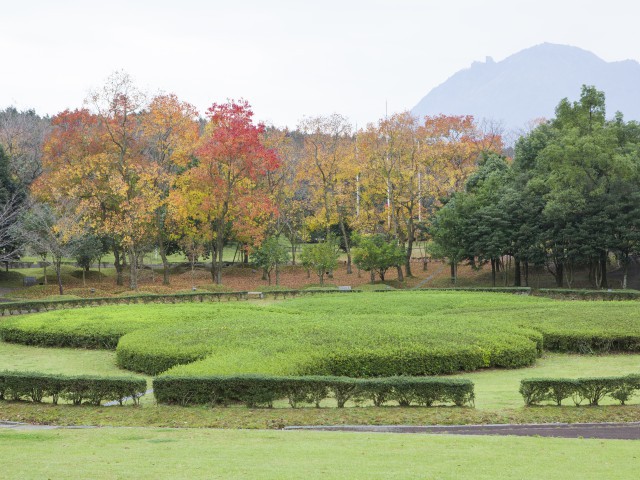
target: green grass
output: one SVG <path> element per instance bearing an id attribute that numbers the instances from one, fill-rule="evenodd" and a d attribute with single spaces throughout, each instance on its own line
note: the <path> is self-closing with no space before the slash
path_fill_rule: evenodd
<path id="1" fill-rule="evenodd" d="M 159 478 L 308 479 L 344 478 L 357 479 L 415 478 L 462 479 L 527 478 L 635 479 L 640 465 L 637 443 L 631 441 L 500 437 L 478 437 L 320 432 L 293 432 L 137 429 L 93 430 L 16 431 L 0 431 L 0 456 L 12 460 L 3 464 L 3 478 L 69 478 L 70 474 L 77 478 L 107 479 L 145 477 Z"/>
<path id="2" fill-rule="evenodd" d="M 71 375 L 85 375 L 122 376 L 130 373 L 117 368 L 115 360 L 115 355 L 114 351 L 62 348 L 49 348 L 33 347 L 8 343 L 0 341 L 0 370 L 23 371 L 29 371 L 45 373 Z"/>
<path id="3" fill-rule="evenodd" d="M 301 298 L 274 304 L 221 304 L 129 305 L 51 312 L 8 319 L 0 322 L 0 333 L 6 339 L 26 343 L 71 346 L 115 346 L 119 339 L 117 354 L 120 366 L 153 374 L 179 364 L 170 373 L 189 374 L 226 374 L 249 373 L 284 374 L 331 374 L 355 376 L 406 374 L 438 374 L 493 366 L 520 367 L 534 363 L 542 332 L 546 342 L 559 350 L 608 347 L 636 351 L 640 349 L 640 313 L 636 303 L 568 302 L 506 294 L 459 292 L 389 292 L 385 293 L 359 293 Z"/>
<path id="4" fill-rule="evenodd" d="M 500 369 L 494 369 L 463 374 L 458 376 L 474 381 L 476 398 L 475 402 L 476 408 L 496 410 L 507 408 L 516 408 L 523 405 L 523 398 L 518 392 L 521 380 L 525 378 L 569 378 L 611 376 L 618 376 L 640 373 L 640 354 L 594 355 L 572 355 L 547 352 L 535 365 L 527 368 L 510 370 Z M 640 396 L 633 399 L 632 403 L 640 403 Z M 567 408 L 571 408 L 572 402 L 567 400 Z M 607 399 L 606 403 L 617 403 Z"/>

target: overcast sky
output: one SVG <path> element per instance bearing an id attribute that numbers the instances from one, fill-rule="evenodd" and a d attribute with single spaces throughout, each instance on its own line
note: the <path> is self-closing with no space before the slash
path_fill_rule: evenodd
<path id="1" fill-rule="evenodd" d="M 384 116 L 387 101 L 389 113 L 411 108 L 434 87 L 473 62 L 491 55 L 497 62 L 525 48 L 544 42 L 567 44 L 584 48 L 609 61 L 640 58 L 640 3 L 635 0 L 554 0 L 360 1 L 340 0 L 291 1 L 117 0 L 86 1 L 0 0 L 0 108 L 13 105 L 20 109 L 33 108 L 40 114 L 54 114 L 64 109 L 80 107 L 89 89 L 100 86 L 112 71 L 124 69 L 148 92 L 173 92 L 203 112 L 211 103 L 243 97 L 253 105 L 257 118 L 277 125 L 294 127 L 303 116 L 340 112 L 361 125 Z"/>

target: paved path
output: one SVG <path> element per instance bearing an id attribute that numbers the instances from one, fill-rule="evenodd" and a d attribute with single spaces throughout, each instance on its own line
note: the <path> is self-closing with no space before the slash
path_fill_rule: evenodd
<path id="1" fill-rule="evenodd" d="M 348 432 L 377 433 L 409 433 L 461 435 L 495 435 L 504 436 L 508 435 L 571 438 L 587 438 L 633 440 L 640 440 L 640 422 L 631 422 L 629 423 L 555 424 L 462 425 L 450 426 L 351 426 L 305 426 L 285 427 L 284 430 L 344 431 Z M 29 430 L 77 429 L 98 428 L 91 426 L 67 426 L 35 425 L 16 422 L 0 421 L 0 429 Z M 118 428 L 130 428 L 128 427 L 114 427 Z"/>
<path id="2" fill-rule="evenodd" d="M 313 427 L 315 426 L 285 427 L 285 430 L 311 430 L 387 433 L 453 434 L 458 435 L 507 435 L 576 438 L 623 439 L 640 440 L 640 422 L 631 422 L 629 423 L 609 423 L 567 424 L 562 423 L 552 424 L 535 424 L 481 425 L 429 426 L 350 426 L 346 425 Z"/>
<path id="3" fill-rule="evenodd" d="M 411 289 L 419 289 L 429 282 L 436 276 L 442 272 L 447 266 L 448 265 L 443 263 L 436 271 L 431 274 L 425 279 L 423 280 L 414 287 Z"/>

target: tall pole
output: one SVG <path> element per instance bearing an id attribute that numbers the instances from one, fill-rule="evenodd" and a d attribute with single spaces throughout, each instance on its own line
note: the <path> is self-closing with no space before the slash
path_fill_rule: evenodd
<path id="1" fill-rule="evenodd" d="M 421 172 L 418 172 L 418 215 L 420 223 L 422 221 L 421 208 L 422 189 L 421 184 Z"/>
<path id="2" fill-rule="evenodd" d="M 359 218 L 360 212 L 360 176 L 358 172 L 356 175 L 356 217 Z M 357 126 L 357 121 L 355 127 L 355 164 L 359 170 L 358 155 L 358 148 L 357 137 L 358 133 Z"/>

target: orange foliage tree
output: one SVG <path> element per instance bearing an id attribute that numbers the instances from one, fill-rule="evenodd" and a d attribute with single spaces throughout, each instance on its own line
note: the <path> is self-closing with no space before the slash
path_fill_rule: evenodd
<path id="1" fill-rule="evenodd" d="M 200 233 L 209 242 L 212 253 L 212 279 L 219 285 L 222 281 L 223 249 L 229 233 L 241 234 L 246 239 L 261 237 L 264 232 L 264 221 L 274 208 L 265 188 L 264 181 L 266 174 L 279 168 L 279 160 L 274 150 L 266 147 L 261 138 L 265 127 L 261 124 L 255 125 L 252 120 L 253 114 L 248 103 L 243 100 L 214 105 L 207 111 L 208 122 L 202 138 L 195 152 L 196 159 L 193 167 L 185 171 L 176 181 L 176 188 L 170 195 L 171 212 L 175 222 Z"/>

